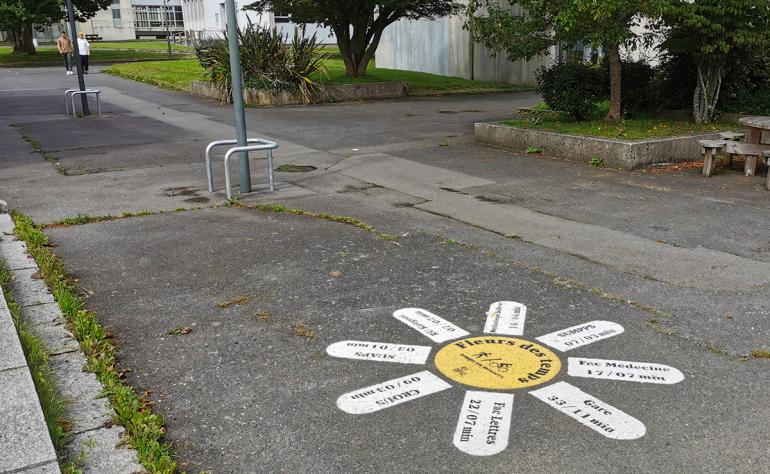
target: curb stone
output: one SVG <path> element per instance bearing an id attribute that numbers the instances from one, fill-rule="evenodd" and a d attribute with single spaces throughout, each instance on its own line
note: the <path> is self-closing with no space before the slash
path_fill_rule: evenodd
<path id="1" fill-rule="evenodd" d="M 6 262 L 11 273 L 15 300 L 22 307 L 22 316 L 29 325 L 30 330 L 43 340 L 50 355 L 50 363 L 56 377 L 61 395 L 66 399 L 66 415 L 72 422 L 73 437 L 69 444 L 70 459 L 80 460 L 78 467 L 87 473 L 130 473 L 145 472 L 134 449 L 123 447 L 123 427 L 110 426 L 115 414 L 107 399 L 101 396 L 101 386 L 94 374 L 83 371 L 87 360 L 79 351 L 79 344 L 64 326 L 64 316 L 42 280 L 37 277 L 38 267 L 26 250 L 26 246 L 15 239 L 13 233 L 14 225 L 9 215 L 0 211 L 0 258 Z M 38 425 L 35 432 L 17 436 L 19 444 L 6 448 L 5 424 L 0 424 L 0 472 L 61 473 L 51 441 L 25 360 L 23 368 L 4 370 L 0 366 L 0 419 L 15 420 L 20 409 L 19 404 L 34 400 Z M 21 370 L 25 371 L 31 393 L 15 393 L 7 400 L 6 388 L 10 386 L 3 381 L 3 376 Z M 33 446 L 34 435 L 44 436 L 48 446 L 44 449 Z M 3 301 L 0 305 L 0 342 L 4 331 Z M 26 457 L 44 454 L 48 457 L 27 463 Z M 21 350 L 13 323 L 8 312 L 8 320 Z M 21 428 L 21 422 L 12 421 L 10 427 Z M 5 355 L 5 344 L 0 349 L 0 354 Z M 6 465 L 6 457 L 12 461 L 13 465 Z M 24 407 L 23 414 L 31 409 Z"/>

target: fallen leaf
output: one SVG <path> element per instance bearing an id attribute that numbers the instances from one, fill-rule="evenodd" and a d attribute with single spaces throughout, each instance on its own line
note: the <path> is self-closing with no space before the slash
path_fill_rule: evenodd
<path id="1" fill-rule="evenodd" d="M 168 331 L 169 336 L 170 335 L 184 335 L 188 334 L 192 332 L 192 328 L 191 327 L 183 326 L 179 326 L 181 327 L 174 328 Z"/>

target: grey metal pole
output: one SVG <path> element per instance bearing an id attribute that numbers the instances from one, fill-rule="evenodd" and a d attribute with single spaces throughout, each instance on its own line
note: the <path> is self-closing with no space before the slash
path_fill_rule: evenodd
<path id="1" fill-rule="evenodd" d="M 238 146 L 243 146 L 247 145 L 244 103 L 243 99 L 242 76 L 238 38 L 238 29 L 236 12 L 234 0 L 226 0 L 225 4 L 227 21 L 227 33 L 229 45 L 230 65 L 231 69 L 232 95 L 235 116 L 236 136 Z M 244 193 L 251 192 L 250 168 L 248 158 L 248 152 L 241 152 L 239 155 L 239 174 L 240 192 Z"/>
<path id="2" fill-rule="evenodd" d="M 68 21 L 70 25 L 71 37 L 71 41 L 73 45 L 74 55 L 74 59 L 76 66 L 78 78 L 79 90 L 84 92 L 85 88 L 85 85 L 83 73 L 83 69 L 80 58 L 77 41 L 77 33 L 72 2 L 72 0 L 66 0 Z M 82 112 L 84 116 L 90 115 L 87 96 L 86 94 L 80 94 L 81 96 Z"/>
<path id="3" fill-rule="evenodd" d="M 167 0 L 163 0 L 163 13 L 164 23 L 166 27 L 168 53 L 169 57 L 172 55 L 171 46 L 169 19 L 168 15 L 167 4 Z"/>

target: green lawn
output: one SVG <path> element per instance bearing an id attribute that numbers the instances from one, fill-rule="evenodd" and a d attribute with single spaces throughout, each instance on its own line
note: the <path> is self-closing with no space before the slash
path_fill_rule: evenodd
<path id="1" fill-rule="evenodd" d="M 167 51 L 167 42 L 163 40 L 134 40 L 132 41 L 102 41 L 90 43 L 92 50 L 117 50 L 140 51 Z M 192 52 L 194 48 L 190 46 L 171 43 L 172 51 L 188 52 Z"/>
<path id="2" fill-rule="evenodd" d="M 674 120 L 659 118 L 640 118 L 625 120 L 617 124 L 596 120 L 577 122 L 557 117 L 538 117 L 540 118 L 507 120 L 500 123 L 505 125 L 571 134 L 630 140 L 654 138 L 701 133 L 717 132 L 736 129 L 737 124 L 728 122 L 716 122 L 708 124 L 698 124 L 692 121 Z"/>
<path id="3" fill-rule="evenodd" d="M 345 76 L 345 67 L 341 59 L 330 58 L 325 62 L 330 78 L 323 80 L 329 84 L 394 81 L 406 81 L 410 83 L 413 95 L 436 95 L 450 93 L 514 92 L 524 89 L 505 84 L 495 84 L 430 74 L 370 67 L 366 77 L 354 78 Z M 203 76 L 204 70 L 195 59 L 185 59 L 180 61 L 146 62 L 135 64 L 124 64 L 114 65 L 104 71 L 110 74 L 175 90 L 187 91 L 191 80 L 200 80 Z"/>
<path id="4" fill-rule="evenodd" d="M 173 61 L 152 61 L 137 63 L 114 64 L 103 71 L 108 74 L 154 85 L 164 88 L 178 91 L 189 92 L 189 85 L 192 80 L 203 80 L 204 70 L 195 58 Z"/>
<path id="5" fill-rule="evenodd" d="M 11 66 L 15 67 L 34 66 L 54 66 L 63 65 L 62 59 L 55 47 L 46 46 L 42 46 L 37 49 L 37 54 L 33 55 L 26 55 L 12 54 L 12 47 L 0 47 L 0 66 Z M 92 64 L 133 61 L 140 60 L 156 60 L 168 57 L 166 53 L 154 51 L 124 50 L 109 50 L 105 49 L 92 51 L 90 58 Z"/>

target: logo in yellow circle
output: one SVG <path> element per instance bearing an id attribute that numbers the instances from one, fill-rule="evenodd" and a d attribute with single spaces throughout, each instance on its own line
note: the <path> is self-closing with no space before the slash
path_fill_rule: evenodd
<path id="1" fill-rule="evenodd" d="M 434 361 L 438 370 L 449 379 L 473 387 L 502 390 L 528 388 L 542 384 L 553 378 L 560 370 L 561 364 L 556 354 L 542 345 L 522 339 L 496 336 L 483 336 L 466 338 L 448 344 L 437 352 Z"/>

